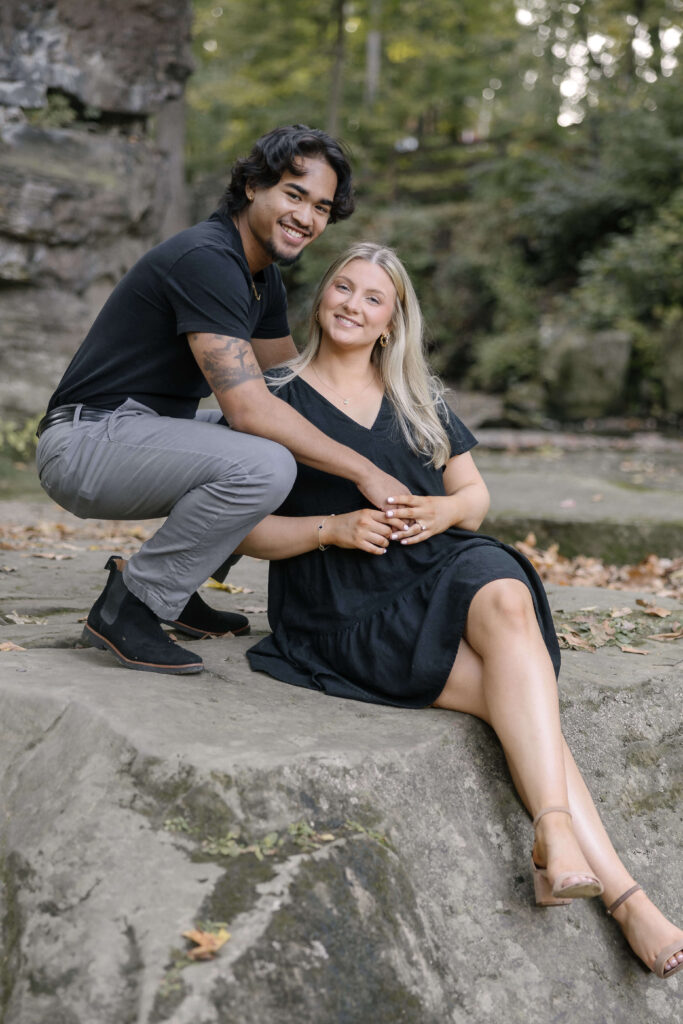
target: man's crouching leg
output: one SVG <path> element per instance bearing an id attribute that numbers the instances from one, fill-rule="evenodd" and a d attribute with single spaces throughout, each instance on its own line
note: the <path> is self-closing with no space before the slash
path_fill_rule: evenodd
<path id="1" fill-rule="evenodd" d="M 161 628 L 161 622 L 197 639 L 249 632 L 249 620 L 244 616 L 212 609 L 195 590 L 211 575 L 222 552 L 234 550 L 253 527 L 280 505 L 293 485 L 297 466 L 288 450 L 266 439 L 242 435 L 231 435 L 239 437 L 244 448 L 241 459 L 236 459 L 234 449 L 215 479 L 192 489 L 175 504 L 164 524 L 127 563 L 113 558 L 106 564 L 111 573 L 107 586 L 88 616 L 84 638 L 102 648 L 110 650 L 125 667 L 161 672 L 182 673 L 202 671 L 202 660 L 171 641 Z M 102 618 L 102 607 L 110 608 L 116 600 L 122 604 L 115 623 Z M 137 615 L 134 629 L 128 621 Z"/>

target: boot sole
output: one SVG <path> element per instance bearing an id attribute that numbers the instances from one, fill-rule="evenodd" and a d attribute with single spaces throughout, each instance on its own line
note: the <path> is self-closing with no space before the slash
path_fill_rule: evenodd
<path id="1" fill-rule="evenodd" d="M 197 629 L 179 622 L 170 620 L 160 619 L 161 623 L 189 637 L 197 639 L 221 638 L 231 636 L 247 636 L 250 632 L 250 623 L 238 629 L 221 632 L 215 632 Z"/>
<path id="2" fill-rule="evenodd" d="M 119 651 L 114 644 L 98 633 L 91 627 L 87 623 L 82 632 L 82 641 L 88 645 L 98 649 L 111 652 L 122 666 L 130 669 L 167 674 L 193 674 L 203 671 L 204 667 L 202 660 L 184 665 L 168 665 L 138 661 L 128 658 Z"/>

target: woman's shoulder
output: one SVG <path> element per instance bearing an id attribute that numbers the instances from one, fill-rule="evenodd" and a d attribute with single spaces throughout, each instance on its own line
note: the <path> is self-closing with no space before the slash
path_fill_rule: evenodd
<path id="1" fill-rule="evenodd" d="M 288 389 L 297 384 L 299 379 L 289 363 L 283 363 L 268 369 L 264 372 L 264 376 L 266 383 L 270 390 L 278 392 L 284 389 Z"/>

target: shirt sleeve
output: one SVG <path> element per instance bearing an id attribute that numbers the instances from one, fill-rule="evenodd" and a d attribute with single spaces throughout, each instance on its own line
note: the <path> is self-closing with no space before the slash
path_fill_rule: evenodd
<path id="1" fill-rule="evenodd" d="M 444 405 L 443 410 L 444 425 L 451 445 L 451 458 L 469 451 L 478 444 L 477 439 L 465 425 L 447 405 Z"/>
<path id="2" fill-rule="evenodd" d="M 250 292 L 245 276 L 236 259 L 228 253 L 209 247 L 198 247 L 183 255 L 174 265 L 166 278 L 166 293 L 175 313 L 178 334 L 191 332 L 214 333 L 250 340 Z"/>
<path id="3" fill-rule="evenodd" d="M 286 337 L 291 333 L 287 317 L 287 300 L 285 287 L 278 268 L 272 266 L 266 269 L 268 288 L 268 295 L 269 301 L 263 315 L 259 320 L 253 331 L 252 336 L 257 339 L 269 339 Z"/>

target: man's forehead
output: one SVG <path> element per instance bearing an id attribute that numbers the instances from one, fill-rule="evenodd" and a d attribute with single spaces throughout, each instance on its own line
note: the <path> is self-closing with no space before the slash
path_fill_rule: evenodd
<path id="1" fill-rule="evenodd" d="M 294 158 L 293 163 L 298 173 L 293 173 L 286 169 L 281 176 L 279 184 L 286 182 L 299 183 L 308 192 L 319 192 L 321 196 L 325 194 L 328 198 L 333 199 L 337 184 L 337 174 L 324 157 L 306 157 L 298 156 Z"/>

